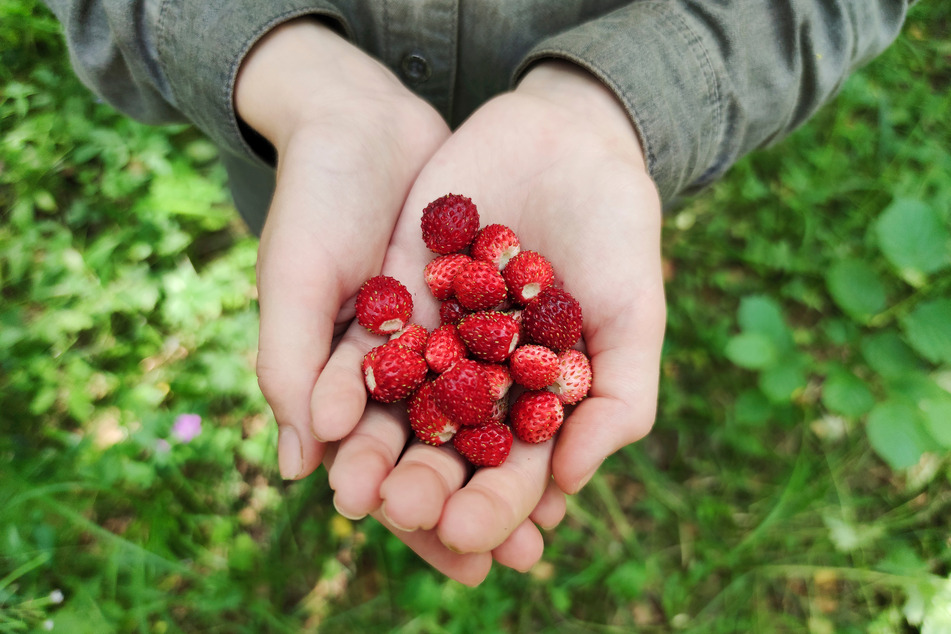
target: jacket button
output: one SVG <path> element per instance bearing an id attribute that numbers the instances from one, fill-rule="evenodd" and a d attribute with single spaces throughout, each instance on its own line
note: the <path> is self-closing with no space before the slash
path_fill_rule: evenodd
<path id="1" fill-rule="evenodd" d="M 429 79 L 432 73 L 431 67 L 427 59 L 418 50 L 407 54 L 402 58 L 400 67 L 402 74 L 406 81 L 412 84 L 419 84 L 423 83 Z"/>

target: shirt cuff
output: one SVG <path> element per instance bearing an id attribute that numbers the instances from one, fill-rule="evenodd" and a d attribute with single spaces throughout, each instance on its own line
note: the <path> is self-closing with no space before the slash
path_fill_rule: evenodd
<path id="1" fill-rule="evenodd" d="M 614 92 L 626 109 L 641 141 L 648 170 L 664 201 L 668 201 L 684 190 L 710 182 L 727 165 L 717 167 L 718 148 L 725 124 L 714 67 L 700 36 L 693 31 L 679 14 L 666 3 L 643 1 L 632 5 L 539 42 L 527 55 L 515 71 L 515 82 L 537 61 L 554 58 L 572 62 L 592 73 Z"/>
<path id="2" fill-rule="evenodd" d="M 264 164 L 268 163 L 251 146 L 242 131 L 234 104 L 234 90 L 238 70 L 247 53 L 262 36 L 280 24 L 298 17 L 313 16 L 334 22 L 346 36 L 352 39 L 352 34 L 342 15 L 331 3 L 318 0 L 284 0 L 267 2 L 214 0 L 203 2 L 165 2 L 159 19 L 158 48 L 159 61 L 168 80 L 175 107 L 225 151 Z"/>

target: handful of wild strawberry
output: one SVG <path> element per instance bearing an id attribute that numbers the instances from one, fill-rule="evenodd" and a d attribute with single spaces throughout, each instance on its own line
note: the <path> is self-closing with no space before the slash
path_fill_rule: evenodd
<path id="1" fill-rule="evenodd" d="M 421 224 L 425 245 L 438 255 L 424 267 L 424 280 L 435 298 L 440 301 L 440 326 L 430 332 L 423 326 L 410 323 L 414 301 L 408 290 L 394 278 L 380 275 L 365 281 L 356 298 L 357 321 L 374 334 L 390 336 L 387 342 L 372 349 L 363 359 L 364 382 L 371 398 L 387 404 L 406 399 L 410 425 L 420 441 L 436 446 L 451 442 L 457 451 L 476 466 L 499 466 L 508 457 L 514 436 L 527 443 L 541 443 L 555 436 L 565 417 L 565 408 L 585 398 L 592 383 L 590 359 L 574 347 L 581 339 L 582 311 L 578 302 L 566 291 L 556 286 L 553 266 L 538 252 L 523 250 L 513 230 L 496 223 L 481 228 L 477 208 L 468 197 L 449 194 L 430 203 L 423 212 Z"/>

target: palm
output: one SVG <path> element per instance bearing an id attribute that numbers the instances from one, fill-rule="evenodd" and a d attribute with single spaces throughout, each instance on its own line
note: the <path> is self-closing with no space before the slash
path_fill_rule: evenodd
<path id="1" fill-rule="evenodd" d="M 553 262 L 559 281 L 580 301 L 585 314 L 584 341 L 596 374 L 591 397 L 574 411 L 560 436 L 553 466 L 555 479 L 564 491 L 576 491 L 593 460 L 645 434 L 654 419 L 660 344 L 663 336 L 664 306 L 659 247 L 660 203 L 652 184 L 621 156 L 610 151 L 569 122 L 539 117 L 533 102 L 513 94 L 498 99 L 478 112 L 441 148 L 418 179 L 397 226 L 392 249 L 400 252 L 399 262 L 406 262 L 407 275 L 419 270 L 432 255 L 421 246 L 418 216 L 427 201 L 449 191 L 469 195 L 479 206 L 482 225 L 497 222 L 510 226 L 520 238 L 523 248 L 539 251 Z"/>

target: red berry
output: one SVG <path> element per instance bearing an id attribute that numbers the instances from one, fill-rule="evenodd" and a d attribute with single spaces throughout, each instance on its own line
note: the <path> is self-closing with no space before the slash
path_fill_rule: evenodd
<path id="1" fill-rule="evenodd" d="M 455 362 L 467 356 L 467 349 L 461 338 L 455 325 L 449 324 L 435 329 L 429 337 L 425 347 L 424 356 L 427 363 L 434 372 L 442 373 L 449 369 Z"/>
<path id="2" fill-rule="evenodd" d="M 453 290 L 456 298 L 462 306 L 470 310 L 489 310 L 499 305 L 507 297 L 507 291 L 504 279 L 497 269 L 490 263 L 479 260 L 474 260 L 461 267 L 453 281 Z"/>
<path id="3" fill-rule="evenodd" d="M 551 439 L 561 426 L 564 416 L 562 403 L 555 394 L 546 390 L 524 392 L 512 405 L 510 412 L 510 418 L 513 431 L 518 438 L 529 443 L 539 443 Z"/>
<path id="4" fill-rule="evenodd" d="M 481 362 L 480 364 L 485 372 L 489 383 L 492 398 L 496 400 L 503 399 L 514 382 L 507 365 L 485 362 Z"/>
<path id="5" fill-rule="evenodd" d="M 515 349 L 519 341 L 519 330 L 518 325 L 514 318 L 503 313 L 492 311 L 484 311 L 470 314 L 461 319 L 458 324 L 459 334 L 469 350 L 478 359 L 494 363 L 501 363 L 507 360 L 509 356 Z"/>
<path id="6" fill-rule="evenodd" d="M 424 353 L 429 334 L 428 330 L 424 326 L 417 324 L 408 324 L 402 329 L 390 335 L 390 341 L 394 341 L 420 354 Z"/>
<path id="7" fill-rule="evenodd" d="M 441 325 L 452 324 L 457 324 L 459 320 L 469 312 L 454 298 L 441 303 L 439 311 Z"/>
<path id="8" fill-rule="evenodd" d="M 462 267 L 473 260 L 469 256 L 461 253 L 451 253 L 436 257 L 428 263 L 424 269 L 424 280 L 435 298 L 441 301 L 447 300 L 453 296 L 453 279 Z"/>
<path id="9" fill-rule="evenodd" d="M 477 425 L 488 419 L 493 407 L 493 401 L 485 373 L 478 363 L 469 359 L 460 359 L 449 369 L 434 380 L 433 394 L 439 408 L 454 421 L 462 425 Z"/>
<path id="10" fill-rule="evenodd" d="M 576 404 L 586 396 L 590 389 L 592 381 L 592 369 L 589 360 L 585 354 L 577 350 L 570 349 L 560 355 L 558 376 L 547 389 L 557 395 L 563 404 Z"/>
<path id="11" fill-rule="evenodd" d="M 478 426 L 460 428 L 453 438 L 453 444 L 456 450 L 471 463 L 476 466 L 485 467 L 492 467 L 501 465 L 509 455 L 513 440 L 512 431 L 506 426 L 497 422 L 491 421 Z"/>
<path id="12" fill-rule="evenodd" d="M 522 327 L 527 338 L 531 341 L 558 351 L 570 348 L 580 340 L 582 328 L 582 310 L 580 304 L 566 291 L 550 286 L 533 299 L 522 312 Z"/>
<path id="13" fill-rule="evenodd" d="M 445 254 L 462 251 L 472 242 L 479 229 L 480 220 L 477 209 L 470 199 L 463 196 L 449 194 L 431 202 L 424 210 L 421 221 L 423 239 L 428 248 L 436 253 Z"/>
<path id="14" fill-rule="evenodd" d="M 380 275 L 369 279 L 363 284 L 356 297 L 355 309 L 358 322 L 374 334 L 383 335 L 401 330 L 411 317 L 413 308 L 413 300 L 409 291 L 397 280 L 388 276 Z"/>
<path id="15" fill-rule="evenodd" d="M 481 229 L 475 238 L 470 248 L 470 255 L 474 259 L 490 262 L 496 269 L 501 271 L 512 257 L 520 251 L 520 242 L 513 230 L 501 224 L 490 224 Z"/>
<path id="16" fill-rule="evenodd" d="M 423 382 L 428 371 L 426 363 L 421 355 L 397 343 L 389 342 L 369 351 L 364 357 L 363 368 L 365 382 L 369 395 L 375 400 L 385 403 L 392 403 L 407 397 Z"/>
<path id="17" fill-rule="evenodd" d="M 519 304 L 524 306 L 541 292 L 551 286 L 554 280 L 554 270 L 550 262 L 537 252 L 531 251 L 522 251 L 511 259 L 502 271 L 503 277 L 511 297 Z"/>
<path id="18" fill-rule="evenodd" d="M 410 398 L 408 402 L 408 414 L 410 425 L 418 439 L 425 443 L 436 446 L 442 445 L 450 440 L 458 429 L 459 425 L 447 416 L 437 405 L 433 397 L 433 384 L 431 380 L 423 383 Z"/>
<path id="19" fill-rule="evenodd" d="M 538 390 L 546 388 L 554 383 L 559 374 L 559 355 L 550 349 L 536 344 L 528 344 L 517 348 L 512 354 L 509 360 L 509 364 L 512 377 L 515 382 L 530 390 Z"/>

